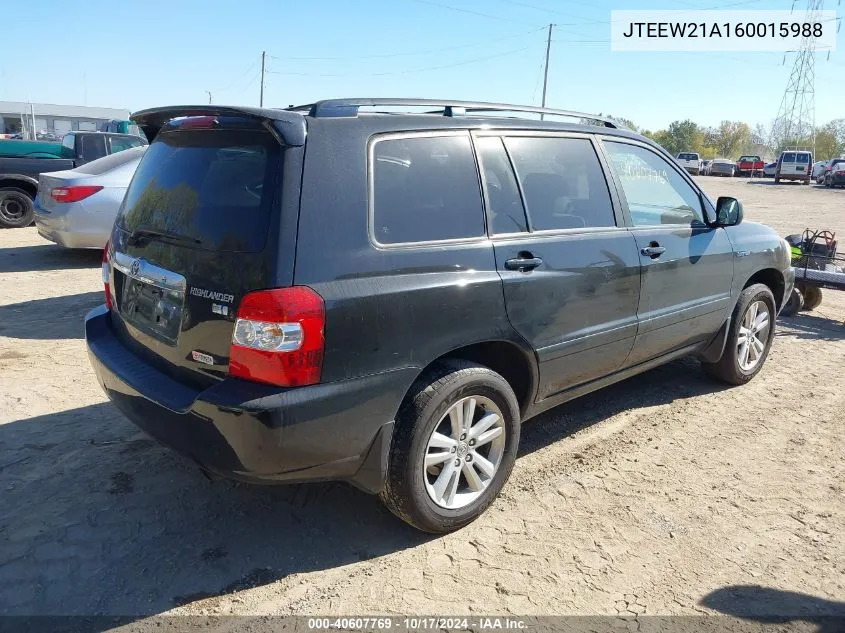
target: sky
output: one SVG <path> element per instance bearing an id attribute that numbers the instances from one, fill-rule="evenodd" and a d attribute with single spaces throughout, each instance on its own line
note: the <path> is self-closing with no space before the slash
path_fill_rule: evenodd
<path id="1" fill-rule="evenodd" d="M 548 23 L 554 23 L 549 69 L 547 106 L 627 117 L 646 130 L 664 128 L 673 120 L 688 118 L 707 126 L 728 119 L 768 125 L 777 114 L 795 55 L 782 53 L 610 52 L 608 20 L 612 9 L 650 9 L 672 11 L 695 8 L 790 9 L 794 0 L 326 0 L 321 2 L 241 0 L 237 2 L 87 0 L 83 2 L 29 0 L 14 12 L 15 21 L 4 24 L 0 41 L 0 100 L 126 108 L 132 111 L 154 106 L 207 103 L 210 91 L 213 103 L 247 105 L 259 104 L 261 51 L 267 51 L 264 106 L 281 107 L 333 97 L 436 97 L 539 105 Z M 845 27 L 837 37 L 837 51 L 816 56 L 816 122 L 845 117 Z M 839 0 L 826 0 L 825 8 L 844 12 Z M 795 0 L 796 14 L 802 17 L 807 0 Z"/>

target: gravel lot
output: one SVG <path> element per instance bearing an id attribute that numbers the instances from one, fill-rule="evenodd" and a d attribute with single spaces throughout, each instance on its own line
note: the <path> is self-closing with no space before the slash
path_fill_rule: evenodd
<path id="1" fill-rule="evenodd" d="M 122 614 L 141 616 L 168 612 L 214 614 L 690 614 L 726 612 L 751 616 L 845 613 L 845 460 L 842 449 L 845 358 L 845 293 L 826 292 L 820 309 L 780 321 L 776 342 L 762 375 L 745 387 L 728 389 L 705 378 L 695 360 L 681 360 L 547 413 L 525 427 L 521 455 L 503 495 L 481 519 L 460 532 L 443 537 L 423 536 L 394 519 L 377 500 L 341 483 L 264 489 L 206 480 L 197 470 L 144 436 L 106 401 L 87 362 L 81 320 L 87 310 L 101 302 L 100 253 L 65 251 L 47 243 L 29 228 L 0 232 L 0 614 Z M 710 195 L 730 194 L 744 200 L 747 219 L 768 223 L 784 236 L 811 227 L 830 227 L 845 237 L 845 191 L 738 179 L 700 178 Z"/>

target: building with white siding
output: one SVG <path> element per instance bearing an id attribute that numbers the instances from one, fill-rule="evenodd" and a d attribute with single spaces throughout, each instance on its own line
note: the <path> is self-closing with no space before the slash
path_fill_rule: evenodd
<path id="1" fill-rule="evenodd" d="M 32 103 L 32 110 L 34 110 L 36 131 L 50 133 L 60 136 L 72 130 L 98 130 L 101 124 L 111 120 L 125 120 L 129 118 L 130 111 L 126 109 L 105 108 L 82 106 Z M 0 134 L 13 134 L 21 132 L 25 128 L 31 131 L 31 110 L 29 102 L 18 102 L 0 101 Z"/>

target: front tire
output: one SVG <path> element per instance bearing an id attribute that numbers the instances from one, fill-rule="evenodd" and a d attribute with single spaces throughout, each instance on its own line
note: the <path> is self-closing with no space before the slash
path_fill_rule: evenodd
<path id="1" fill-rule="evenodd" d="M 29 226 L 33 222 L 34 214 L 34 209 L 33 200 L 27 192 L 17 187 L 4 187 L 0 189 L 0 226 L 8 228 L 17 228 Z"/>
<path id="2" fill-rule="evenodd" d="M 770 350 L 774 335 L 776 310 L 774 298 L 770 289 L 765 284 L 755 284 L 742 291 L 733 313 L 729 335 L 721 358 L 715 363 L 707 363 L 703 365 L 706 372 L 715 378 L 732 385 L 741 385 L 750 381 L 762 368 Z"/>
<path id="3" fill-rule="evenodd" d="M 518 449 L 520 430 L 519 406 L 513 390 L 504 378 L 486 367 L 467 361 L 453 360 L 439 364 L 421 376 L 400 408 L 393 437 L 385 486 L 380 495 L 383 502 L 395 515 L 420 530 L 433 533 L 446 533 L 463 527 L 481 515 L 497 496 L 510 475 Z"/>

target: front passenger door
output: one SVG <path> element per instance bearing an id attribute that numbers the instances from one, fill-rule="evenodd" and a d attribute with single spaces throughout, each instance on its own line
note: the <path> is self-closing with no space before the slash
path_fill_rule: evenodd
<path id="1" fill-rule="evenodd" d="M 646 145 L 607 137 L 603 143 L 609 157 L 622 198 L 630 219 L 631 231 L 636 241 L 642 268 L 642 282 L 638 310 L 639 326 L 635 344 L 625 366 L 631 366 L 709 339 L 717 332 L 728 315 L 733 275 L 733 248 L 724 229 L 708 226 L 705 221 L 702 197 L 674 165 Z"/>

